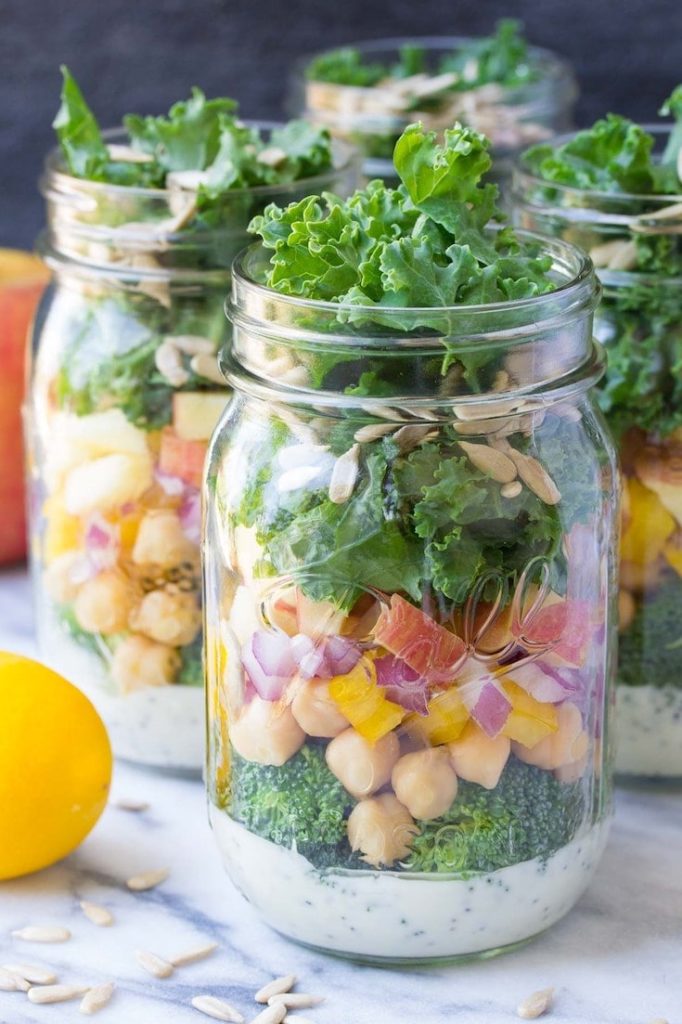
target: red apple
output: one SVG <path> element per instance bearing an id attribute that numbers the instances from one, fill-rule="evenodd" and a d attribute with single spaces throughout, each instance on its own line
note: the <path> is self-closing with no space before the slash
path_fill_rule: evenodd
<path id="1" fill-rule="evenodd" d="M 0 249 L 0 365 L 2 372 L 0 380 L 0 507 L 3 511 L 3 526 L 0 532 L 0 565 L 23 559 L 27 550 L 24 481 L 24 459 L 22 441 L 21 408 L 24 392 L 24 372 L 27 335 L 35 310 L 50 273 L 40 259 L 29 253 L 16 250 Z"/>

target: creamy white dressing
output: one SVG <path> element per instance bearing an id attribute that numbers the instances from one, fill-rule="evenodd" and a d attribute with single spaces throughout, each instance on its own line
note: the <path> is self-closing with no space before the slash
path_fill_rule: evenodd
<path id="1" fill-rule="evenodd" d="M 117 694 L 102 662 L 95 654 L 82 648 L 62 630 L 48 607 L 43 607 L 39 613 L 37 630 L 40 650 L 45 661 L 85 693 L 94 705 L 105 723 L 115 756 L 149 766 L 180 771 L 201 772 L 204 762 L 205 728 L 204 687 L 176 685 L 149 687 L 125 695 Z"/>
<path id="2" fill-rule="evenodd" d="M 226 869 L 235 885 L 272 927 L 294 940 L 331 951 L 365 958 L 412 959 L 446 958 L 481 953 L 523 941 L 543 931 L 570 910 L 590 882 L 606 841 L 609 824 L 598 824 L 545 861 L 538 858 L 467 880 L 373 871 L 318 871 L 301 854 L 256 836 L 234 821 L 223 811 L 210 804 L 210 819 Z"/>
<path id="3" fill-rule="evenodd" d="M 616 772 L 623 774 L 657 777 L 682 777 L 682 686 L 657 687 L 652 685 L 636 686 L 618 685 L 617 690 Z"/>

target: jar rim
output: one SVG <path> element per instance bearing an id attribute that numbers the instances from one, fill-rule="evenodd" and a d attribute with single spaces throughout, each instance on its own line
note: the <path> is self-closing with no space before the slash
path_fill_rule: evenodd
<path id="1" fill-rule="evenodd" d="M 526 298 L 483 304 L 417 307 L 381 306 L 381 315 L 404 317 L 407 313 L 444 314 L 453 319 L 495 315 L 516 314 L 527 309 L 529 313 L 528 321 L 536 323 L 542 317 L 537 315 L 543 307 L 564 299 L 569 306 L 583 298 L 586 307 L 595 308 L 598 302 L 595 271 L 589 255 L 571 243 L 535 232 L 518 229 L 515 234 L 524 242 L 542 244 L 543 254 L 552 256 L 554 267 L 565 267 L 568 272 L 567 279 L 550 292 Z M 260 256 L 261 262 L 266 251 L 260 242 L 254 242 L 238 253 L 232 266 L 233 297 L 226 304 L 228 316 L 234 317 L 238 304 L 233 298 L 241 289 L 268 300 L 276 299 L 290 309 L 338 314 L 340 310 L 349 310 L 358 314 L 366 313 L 370 322 L 377 312 L 377 306 L 348 304 L 287 295 L 259 282 L 250 271 Z M 405 337 L 418 336 L 418 331 L 402 332 Z M 433 338 L 433 330 L 428 330 L 428 336 Z M 385 339 L 387 334 L 383 331 L 380 336 Z"/>
<path id="2" fill-rule="evenodd" d="M 548 188 L 563 196 L 574 196 L 583 200 L 591 198 L 604 201 L 616 201 L 620 203 L 650 203 L 654 206 L 675 204 L 682 201 L 682 187 L 679 193 L 660 194 L 656 193 L 639 193 L 581 187 L 548 180 L 526 169 L 525 163 L 528 153 L 534 146 L 523 149 L 516 160 L 513 171 L 513 186 L 515 190 L 518 185 Z M 670 135 L 673 126 L 671 122 L 666 124 L 643 123 L 638 125 L 657 139 L 664 140 Z M 555 149 L 580 135 L 585 129 L 581 129 L 555 136 L 547 142 L 539 145 L 548 145 Z"/>
<path id="3" fill-rule="evenodd" d="M 97 181 L 72 175 L 65 170 L 62 153 L 58 145 L 48 151 L 44 163 L 43 172 L 38 185 L 44 198 L 54 197 L 54 190 L 50 188 L 51 183 L 68 185 L 72 189 L 91 190 L 94 194 L 162 200 L 167 201 L 172 189 L 125 185 Z M 228 194 L 236 199 L 246 196 L 276 196 L 290 187 L 299 189 L 309 185 L 312 190 L 340 173 L 349 172 L 360 163 L 360 154 L 354 146 L 341 139 L 332 139 L 332 166 L 319 174 L 277 184 L 243 187 L 227 190 Z M 256 119 L 245 119 L 243 123 L 250 127 L 268 130 L 284 127 L 287 122 Z M 128 138 L 124 126 L 105 129 L 101 134 L 105 142 L 115 142 Z"/>

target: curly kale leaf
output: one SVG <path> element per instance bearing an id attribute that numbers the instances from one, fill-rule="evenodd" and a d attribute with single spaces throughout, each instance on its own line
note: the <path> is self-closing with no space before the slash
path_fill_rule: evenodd
<path id="1" fill-rule="evenodd" d="M 662 173 L 667 177 L 661 182 L 662 190 L 666 192 L 679 192 L 680 188 L 679 155 L 682 150 L 682 84 L 676 87 L 671 95 L 664 103 L 659 113 L 664 116 L 671 115 L 675 120 L 666 147 L 661 159 Z"/>
<path id="2" fill-rule="evenodd" d="M 618 435 L 633 427 L 666 435 L 682 425 L 682 324 L 680 318 L 680 302 L 676 287 L 672 287 L 663 281 L 659 287 L 650 282 L 607 292 L 597 318 L 598 330 L 606 346 L 608 358 L 606 372 L 597 392 L 599 403 L 609 422 L 611 429 Z"/>
<path id="3" fill-rule="evenodd" d="M 329 600 L 341 608 L 350 609 L 368 586 L 389 592 L 405 592 L 417 600 L 421 594 L 419 582 L 423 574 L 422 548 L 387 512 L 390 496 L 388 492 L 386 455 L 378 448 L 364 459 L 364 481 L 357 485 L 350 499 L 341 505 L 329 500 L 325 490 L 321 501 L 302 513 L 294 516 L 268 539 L 268 554 L 277 573 L 292 573 L 304 591 L 315 600 Z"/>
<path id="4" fill-rule="evenodd" d="M 480 182 L 490 165 L 487 140 L 481 135 L 460 125 L 446 131 L 442 142 L 418 124 L 408 127 L 396 144 L 394 162 L 402 183 L 396 190 L 375 181 L 346 201 L 329 194 L 311 197 L 282 209 L 273 204 L 251 222 L 249 230 L 261 237 L 264 248 L 272 251 L 265 283 L 283 293 L 341 304 L 339 318 L 355 323 L 368 321 L 402 331 L 422 326 L 447 334 L 447 315 L 429 312 L 430 308 L 533 296 L 553 289 L 548 260 L 523 249 L 511 228 L 490 235 L 486 226 L 500 218 L 496 186 Z M 384 307 L 405 309 L 405 314 L 383 313 Z"/>
<path id="5" fill-rule="evenodd" d="M 309 80 L 349 86 L 370 87 L 377 84 L 386 74 L 386 69 L 384 65 L 378 62 L 370 63 L 363 63 L 363 55 L 358 49 L 350 47 L 343 47 L 321 54 L 310 62 L 306 69 L 306 76 Z"/>
<path id="6" fill-rule="evenodd" d="M 201 88 L 193 87 L 190 98 L 173 104 L 167 116 L 142 116 L 134 114 L 125 115 L 124 123 L 133 146 L 142 152 L 150 154 L 165 172 L 187 170 L 203 169 L 210 165 L 217 156 L 220 142 L 222 116 L 232 114 L 236 109 L 236 102 L 228 98 L 207 99 Z"/>
<path id="7" fill-rule="evenodd" d="M 535 858 L 546 859 L 573 839 L 579 830 L 585 813 L 585 800 L 580 783 L 564 784 L 556 780 L 552 773 L 524 763 L 512 756 L 494 790 L 487 790 L 477 784 L 460 781 L 457 797 L 445 815 L 421 824 L 421 831 L 413 840 L 411 854 L 404 866 L 407 870 L 425 872 L 450 872 L 464 875 L 489 872 Z"/>
<path id="8" fill-rule="evenodd" d="M 654 592 L 646 594 L 640 602 L 632 622 L 619 638 L 618 668 L 618 680 L 620 684 L 631 686 L 651 685 L 661 687 L 682 685 L 682 624 L 679 611 L 682 606 L 682 580 L 675 574 L 670 573 Z"/>
<path id="9" fill-rule="evenodd" d="M 504 18 L 497 22 L 494 35 L 478 40 L 474 40 L 448 55 L 441 61 L 440 72 L 455 71 L 462 76 L 462 82 L 457 84 L 460 89 L 471 89 L 490 83 L 497 83 L 506 88 L 515 88 L 536 80 L 539 73 L 530 56 L 528 44 L 522 33 L 522 24 L 514 19 Z"/>
<path id="10" fill-rule="evenodd" d="M 615 192 L 646 194 L 654 190 L 655 170 L 652 158 L 653 137 L 639 125 L 619 115 L 609 114 L 588 129 L 578 132 L 568 141 L 560 146 L 541 144 L 530 149 L 524 156 L 526 167 L 547 181 L 573 187 Z"/>
<path id="11" fill-rule="evenodd" d="M 193 642 L 180 648 L 181 664 L 174 684 L 199 687 L 203 687 L 204 683 L 203 658 L 203 648 L 201 636 Z"/>
<path id="12" fill-rule="evenodd" d="M 346 839 L 346 820 L 355 803 L 327 766 L 323 746 L 309 743 L 281 767 L 265 766 L 245 760 L 233 751 L 230 777 L 226 791 L 219 796 L 220 805 L 235 819 L 256 835 L 282 846 L 295 849 L 317 867 L 339 866 L 352 857 Z"/>
<path id="13" fill-rule="evenodd" d="M 560 516 L 556 509 L 546 505 L 526 488 L 514 499 L 501 498 L 499 486 L 472 465 L 466 457 L 454 455 L 446 460 L 436 445 L 427 444 L 395 464 L 394 471 L 399 506 L 413 524 L 414 531 L 424 545 L 425 576 L 436 590 L 457 604 L 464 603 L 477 579 L 486 576 L 494 589 L 501 583 L 513 586 L 530 559 L 542 555 L 551 559 L 557 555 L 563 528 Z"/>

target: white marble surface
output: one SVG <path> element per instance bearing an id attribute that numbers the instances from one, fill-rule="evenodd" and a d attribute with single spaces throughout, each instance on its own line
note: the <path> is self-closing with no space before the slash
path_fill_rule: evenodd
<path id="1" fill-rule="evenodd" d="M 113 1000 L 97 1019 L 114 1024 L 189 1024 L 207 1020 L 188 1005 L 193 994 L 214 993 L 239 1006 L 248 1018 L 256 1013 L 251 993 L 274 973 L 297 973 L 303 989 L 326 995 L 326 1004 L 305 1014 L 320 1024 L 441 1024 L 502 1024 L 516 1020 L 515 1005 L 535 988 L 557 986 L 556 1004 L 548 1020 L 561 1024 L 646 1024 L 656 1018 L 682 1024 L 682 791 L 619 790 L 617 815 L 609 846 L 594 883 L 576 909 L 553 930 L 521 951 L 490 961 L 443 968 L 400 970 L 362 968 L 298 948 L 267 929 L 233 889 L 220 867 L 207 823 L 201 785 L 118 767 L 112 794 L 149 800 L 150 810 L 136 816 L 111 806 L 84 845 L 62 864 L 23 880 L 0 884 L 0 964 L 18 961 L 53 965 L 64 982 L 95 983 L 113 978 L 119 987 Z M 32 641 L 28 587 L 23 573 L 0 574 L 0 647 L 31 653 Z M 146 948 L 168 957 L 205 937 L 219 941 L 220 949 L 207 961 L 180 969 L 167 981 L 151 979 L 134 961 L 135 948 Z M 0 992 L 0 1024 L 62 1024 L 80 1019 L 76 1003 L 33 1007 L 22 994 Z M 58 923 L 72 929 L 72 941 L 57 945 L 29 945 L 11 937 L 9 932 L 30 923 Z M 125 889 L 124 880 L 133 873 L 162 866 L 171 868 L 169 880 L 153 892 L 134 896 Z M 96 928 L 81 915 L 77 902 L 84 897 L 110 906 L 117 920 L 113 928 Z"/>

